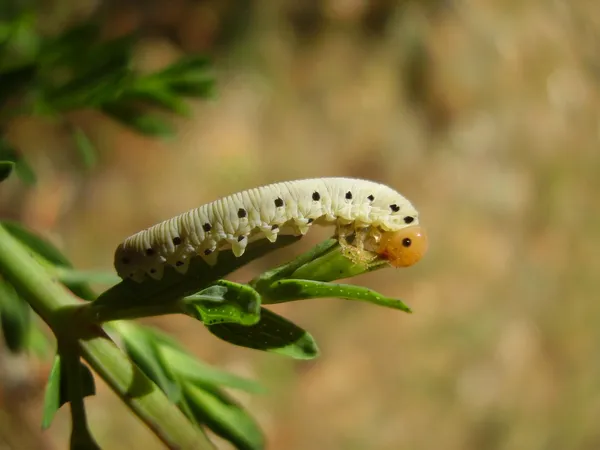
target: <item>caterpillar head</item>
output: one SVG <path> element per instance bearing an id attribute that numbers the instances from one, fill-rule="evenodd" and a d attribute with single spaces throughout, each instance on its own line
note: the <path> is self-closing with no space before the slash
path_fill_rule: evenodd
<path id="1" fill-rule="evenodd" d="M 379 248 L 377 252 L 382 258 L 387 259 L 392 266 L 397 267 L 408 267 L 413 265 L 419 261 L 427 251 L 428 245 L 428 241 L 427 236 L 424 231 L 419 225 L 415 225 L 393 232 L 386 232 L 382 234 L 379 244 Z"/>

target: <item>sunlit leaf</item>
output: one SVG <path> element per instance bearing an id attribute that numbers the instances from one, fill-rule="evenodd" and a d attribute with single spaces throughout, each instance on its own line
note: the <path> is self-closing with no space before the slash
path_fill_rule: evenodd
<path id="1" fill-rule="evenodd" d="M 377 292 L 361 286 L 346 284 L 340 284 L 308 280 L 287 279 L 274 282 L 267 292 L 262 295 L 267 295 L 271 303 L 279 303 L 297 300 L 329 297 L 360 301 L 366 302 L 395 309 L 401 310 L 405 312 L 411 312 L 410 308 L 400 300 L 387 297 L 382 295 Z"/>
<path id="2" fill-rule="evenodd" d="M 251 286 L 231 282 L 224 280 L 219 280 L 216 284 L 198 293 L 187 297 L 183 299 L 184 310 L 187 314 L 201 321 L 206 325 L 221 323 L 236 323 L 244 325 L 249 325 L 254 324 L 259 320 L 260 314 L 260 305 L 261 301 L 259 295 Z"/>

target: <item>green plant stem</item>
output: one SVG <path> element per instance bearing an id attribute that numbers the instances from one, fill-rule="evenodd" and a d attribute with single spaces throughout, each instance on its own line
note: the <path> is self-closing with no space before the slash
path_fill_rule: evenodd
<path id="1" fill-rule="evenodd" d="M 77 299 L 56 280 L 52 278 L 21 244 L 17 241 L 0 224 L 0 275 L 10 282 L 47 324 L 51 327 L 55 334 L 74 339 L 78 336 L 86 336 L 78 342 L 81 355 L 122 400 L 169 448 L 202 450 L 214 448 L 203 432 L 194 426 L 174 404 L 169 401 L 165 395 L 99 328 L 79 320 L 73 322 L 73 316 L 62 313 L 68 307 L 78 304 Z"/>

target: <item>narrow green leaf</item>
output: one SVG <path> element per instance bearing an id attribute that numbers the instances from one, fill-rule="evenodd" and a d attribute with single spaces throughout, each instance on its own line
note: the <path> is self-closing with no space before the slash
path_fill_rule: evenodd
<path id="1" fill-rule="evenodd" d="M 347 284 L 340 284 L 307 280 L 288 279 L 284 280 L 276 281 L 267 292 L 262 292 L 265 297 L 265 301 L 271 304 L 298 300 L 329 297 L 360 301 L 366 302 L 395 309 L 401 310 L 405 312 L 412 312 L 410 308 L 400 300 L 387 297 L 365 287 Z"/>
<path id="2" fill-rule="evenodd" d="M 42 428 L 47 429 L 50 425 L 56 413 L 62 405 L 69 402 L 68 377 L 61 356 L 58 352 L 55 356 L 46 387 L 44 399 L 44 403 L 42 423 Z M 79 373 L 78 374 L 81 387 L 81 395 L 84 397 L 95 395 L 95 384 L 93 376 L 89 368 L 78 360 Z"/>
<path id="3" fill-rule="evenodd" d="M 76 127 L 73 132 L 73 137 L 75 144 L 75 146 L 80 156 L 85 167 L 89 169 L 93 168 L 96 164 L 98 159 L 96 150 L 92 143 L 84 131 L 80 128 Z"/>
<path id="4" fill-rule="evenodd" d="M 164 345 L 160 347 L 159 355 L 164 365 L 172 373 L 172 377 L 180 380 L 184 383 L 199 383 L 216 386 L 220 385 L 253 393 L 261 393 L 265 392 L 265 388 L 257 382 L 240 377 L 213 367 L 195 358 L 191 355 L 180 349 Z"/>
<path id="5" fill-rule="evenodd" d="M 261 319 L 256 325 L 246 326 L 235 324 L 218 324 L 207 327 L 211 333 L 223 340 L 235 345 L 260 350 L 276 353 L 296 359 L 315 359 L 319 353 L 318 347 L 312 336 L 306 331 L 284 318 L 265 308 L 261 308 Z"/>
<path id="6" fill-rule="evenodd" d="M 57 353 L 54 358 L 53 364 L 49 376 L 45 391 L 42 424 L 42 429 L 46 429 L 50 426 L 53 419 L 61 404 L 61 370 L 62 368 L 60 355 Z"/>
<path id="7" fill-rule="evenodd" d="M 171 401 L 176 402 L 181 398 L 181 391 L 177 382 L 173 380 L 168 372 L 163 365 L 161 360 L 158 346 L 160 342 L 155 340 L 155 333 L 150 329 L 146 327 L 141 327 L 131 323 L 119 322 L 117 330 L 123 341 L 126 352 L 139 368 L 153 381 L 159 386 Z"/>
<path id="8" fill-rule="evenodd" d="M 260 308 L 261 300 L 259 295 L 254 289 L 247 285 L 235 283 L 220 279 L 216 284 L 198 293 L 184 298 L 182 302 L 185 313 L 201 321 L 206 325 L 210 325 L 218 323 L 236 323 L 244 325 L 251 325 L 257 323 L 260 317 Z"/>
<path id="9" fill-rule="evenodd" d="M 11 285 L 0 277 L 0 323 L 1 329 L 6 345 L 11 352 L 18 353 L 27 347 L 31 324 L 31 313 L 29 304 L 22 299 Z"/>
<path id="10" fill-rule="evenodd" d="M 264 448 L 265 442 L 262 432 L 257 424 L 251 416 L 231 398 L 219 390 L 189 383 L 185 385 L 184 392 L 186 404 L 198 423 L 204 424 L 209 427 L 212 431 L 230 442 L 239 450 L 260 450 Z"/>
<path id="11" fill-rule="evenodd" d="M 8 178 L 13 170 L 16 164 L 12 161 L 0 161 L 0 182 L 1 182 Z"/>
<path id="12" fill-rule="evenodd" d="M 161 137 L 165 138 L 174 136 L 174 131 L 173 127 L 160 118 L 154 115 L 140 112 L 134 108 L 115 103 L 101 107 L 101 109 L 105 114 L 126 126 L 144 135 Z"/>

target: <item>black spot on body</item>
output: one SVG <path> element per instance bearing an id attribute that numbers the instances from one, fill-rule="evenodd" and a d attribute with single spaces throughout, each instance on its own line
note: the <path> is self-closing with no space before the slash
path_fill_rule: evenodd
<path id="1" fill-rule="evenodd" d="M 408 224 L 412 223 L 415 219 L 415 218 L 410 216 L 406 216 L 405 218 L 404 216 L 404 221 L 407 225 Z"/>
<path id="2" fill-rule="evenodd" d="M 178 261 L 174 264 L 178 267 L 179 267 L 183 265 L 185 263 L 182 261 Z"/>
<path id="3" fill-rule="evenodd" d="M 247 216 L 247 213 L 245 209 L 241 208 L 238 211 L 238 218 L 243 218 Z"/>
<path id="4" fill-rule="evenodd" d="M 319 201 L 320 199 L 321 198 L 319 193 L 315 191 L 312 195 L 312 199 L 315 201 Z"/>
<path id="5" fill-rule="evenodd" d="M 412 240 L 409 238 L 405 238 L 402 240 L 402 244 L 403 246 L 408 248 L 409 247 L 412 245 Z"/>
<path id="6" fill-rule="evenodd" d="M 209 223 L 205 223 L 202 227 L 204 231 L 205 232 L 209 232 L 212 228 L 212 227 Z"/>
<path id="7" fill-rule="evenodd" d="M 176 246 L 181 244 L 182 242 L 181 238 L 178 236 L 177 236 L 173 238 L 173 244 Z"/>
<path id="8" fill-rule="evenodd" d="M 147 250 L 146 248 L 146 254 L 147 256 L 151 256 L 154 255 L 155 252 L 154 251 L 152 248 L 148 248 Z"/>
<path id="9" fill-rule="evenodd" d="M 284 201 L 280 198 L 276 198 L 278 199 L 275 199 L 274 203 L 276 207 L 283 207 L 284 205 Z"/>
<path id="10" fill-rule="evenodd" d="M 375 198 L 372 194 L 368 196 L 367 199 L 372 202 L 372 200 L 373 202 Z"/>
<path id="11" fill-rule="evenodd" d="M 397 204 L 392 204 L 391 203 L 390 208 L 393 212 L 397 212 L 401 209 L 400 208 Z"/>
<path id="12" fill-rule="evenodd" d="M 351 200 L 352 198 L 353 197 L 351 192 L 349 190 L 345 195 L 345 197 L 347 200 Z"/>

